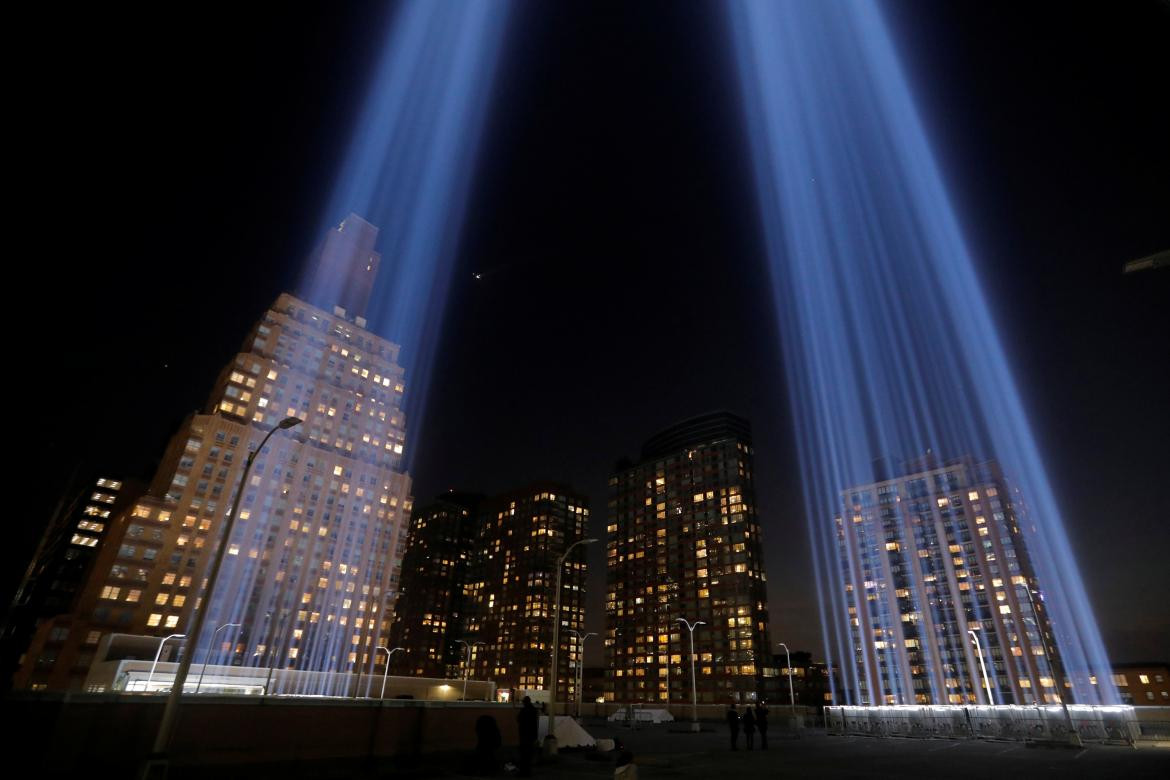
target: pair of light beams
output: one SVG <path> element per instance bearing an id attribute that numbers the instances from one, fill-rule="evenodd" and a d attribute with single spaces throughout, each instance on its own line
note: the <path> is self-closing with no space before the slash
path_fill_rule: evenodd
<path id="1" fill-rule="evenodd" d="M 738 0 L 723 5 L 739 88 L 789 390 L 829 660 L 857 683 L 831 519 L 842 514 L 842 491 L 877 480 L 872 460 L 885 454 L 969 453 L 997 459 L 1026 499 L 1026 516 L 1035 529 L 1027 540 L 1077 702 L 1117 703 L 1107 659 L 1008 360 L 885 22 L 874 3 Z M 354 211 L 382 228 L 384 263 L 373 297 L 369 327 L 401 344 L 408 388 L 408 420 L 420 424 L 471 180 L 509 6 L 485 0 L 407 0 L 397 13 L 327 211 L 330 221 Z"/>

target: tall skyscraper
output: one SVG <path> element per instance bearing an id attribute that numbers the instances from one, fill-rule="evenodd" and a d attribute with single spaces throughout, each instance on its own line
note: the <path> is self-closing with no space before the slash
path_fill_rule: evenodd
<path id="1" fill-rule="evenodd" d="M 618 702 L 689 702 L 691 698 L 690 636 L 678 618 L 705 623 L 694 631 L 695 681 L 699 702 L 751 701 L 763 690 L 765 669 L 772 669 L 760 526 L 754 490 L 754 471 L 750 424 L 742 418 L 721 411 L 684 421 L 652 437 L 644 444 L 640 463 L 621 466 L 609 480 L 610 496 L 607 517 L 607 557 L 606 700 Z"/>
<path id="2" fill-rule="evenodd" d="M 477 538 L 478 507 L 484 496 L 451 492 L 440 496 L 426 506 L 416 506 L 412 512 L 398 603 L 391 630 L 389 647 L 403 647 L 403 654 L 393 659 L 392 668 L 395 672 L 425 677 L 444 678 L 458 674 L 462 655 L 455 640 L 465 634 L 468 570 L 475 553 L 473 545 Z"/>
<path id="3" fill-rule="evenodd" d="M 283 293 L 255 326 L 238 353 L 223 370 L 203 411 L 191 415 L 172 439 L 148 492 L 112 524 L 67 632 L 85 636 L 81 647 L 93 647 L 105 632 L 162 635 L 184 632 L 196 607 L 210 609 L 198 653 L 217 663 L 340 671 L 384 665 L 384 656 L 374 650 L 387 634 L 396 597 L 410 506 L 410 479 L 401 466 L 406 433 L 402 405 L 404 382 L 396 345 L 360 327 L 357 322 Z M 214 594 L 204 594 L 208 569 L 249 452 L 286 415 L 302 418 L 303 424 L 273 436 L 257 458 L 240 502 L 239 513 Z M 363 253 L 350 253 L 350 261 L 361 265 L 369 260 Z M 79 664 L 76 655 L 56 663 Z"/>
<path id="4" fill-rule="evenodd" d="M 848 611 L 856 672 L 852 682 L 844 669 L 846 688 L 856 685 L 857 704 L 1023 704 L 1060 701 L 1055 645 L 1045 608 L 1043 584 L 1037 582 L 1024 540 L 1019 505 L 996 463 L 963 458 L 941 463 L 929 456 L 882 481 L 847 489 L 842 495 L 844 515 L 836 518 L 841 595 Z"/>
<path id="5" fill-rule="evenodd" d="M 417 674 L 444 672 L 451 676 L 495 681 L 498 691 L 543 690 L 549 685 L 557 563 L 571 545 L 584 538 L 589 516 L 588 498 L 558 483 L 538 483 L 491 498 L 449 494 L 414 512 L 402 586 L 401 609 L 397 612 L 392 637 L 406 651 L 393 668 Z M 580 652 L 570 631 L 583 631 L 586 568 L 584 546 L 576 547 L 563 567 L 558 662 L 558 700 L 565 701 L 576 694 L 575 675 Z"/>

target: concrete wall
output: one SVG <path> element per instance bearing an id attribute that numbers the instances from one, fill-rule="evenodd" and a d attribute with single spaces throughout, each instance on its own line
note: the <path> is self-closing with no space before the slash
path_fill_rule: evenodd
<path id="1" fill-rule="evenodd" d="M 582 718 L 607 717 L 615 712 L 628 706 L 609 702 L 603 704 L 583 702 L 580 709 Z M 635 705 L 640 709 L 666 709 L 678 721 L 690 721 L 692 717 L 692 705 L 674 702 L 670 706 L 641 703 Z M 697 710 L 698 718 L 702 721 L 724 721 L 727 709 L 725 704 L 699 704 Z M 787 704 L 772 703 L 768 705 L 769 725 L 778 728 L 784 726 L 791 711 Z M 817 708 L 796 705 L 795 710 L 797 715 L 802 717 L 804 725 L 812 725 L 817 717 Z M 565 704 L 558 702 L 557 713 L 575 715 L 577 711 L 576 703 Z M 744 705 L 738 705 L 737 710 L 742 715 L 745 709 Z"/>
<path id="2" fill-rule="evenodd" d="M 186 697 L 180 710 L 170 753 L 174 766 L 243 764 L 282 761 L 318 761 L 328 759 L 374 759 L 446 751 L 472 750 L 476 742 L 474 723 L 483 713 L 494 716 L 506 746 L 517 744 L 516 709 L 507 704 L 396 701 L 372 702 L 326 699 L 292 699 L 212 696 Z M 135 767 L 149 753 L 166 700 L 161 696 L 88 694 L 63 696 L 48 694 L 14 696 L 4 700 L 2 711 L 14 742 L 26 757 L 41 757 L 43 771 L 53 774 L 84 771 L 88 776 L 102 776 L 94 770 L 131 777 Z"/>

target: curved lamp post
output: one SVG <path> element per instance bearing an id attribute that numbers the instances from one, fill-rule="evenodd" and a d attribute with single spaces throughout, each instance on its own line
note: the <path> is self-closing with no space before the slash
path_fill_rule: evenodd
<path id="1" fill-rule="evenodd" d="M 466 696 L 468 677 L 470 669 L 471 655 L 472 647 L 479 645 L 487 645 L 482 641 L 469 642 L 465 640 L 460 639 L 455 642 L 465 645 L 467 649 L 467 656 L 465 664 L 464 680 L 463 691 L 461 700 L 466 701 Z"/>
<path id="2" fill-rule="evenodd" d="M 257 456 L 274 433 L 278 430 L 290 429 L 302 423 L 302 419 L 290 416 L 285 418 L 266 434 L 257 448 L 249 453 L 231 509 L 227 517 L 217 550 L 210 569 L 204 595 L 209 605 L 231 537 L 231 533 L 238 514 L 238 507 L 246 487 L 247 479 Z M 152 759 L 161 758 L 168 746 L 174 726 L 178 706 L 192 660 L 192 653 L 187 653 L 180 664 L 160 724 L 152 750 Z M 194 623 L 190 630 L 191 646 L 196 647 L 209 609 L 200 608 L 194 611 Z"/>
<path id="3" fill-rule="evenodd" d="M 557 745 L 555 735 L 555 708 L 557 688 L 557 683 L 559 636 L 561 617 L 561 603 L 562 575 L 564 563 L 575 547 L 584 544 L 589 544 L 600 541 L 594 537 L 576 541 L 568 547 L 558 561 L 557 567 L 554 617 L 551 664 L 548 731 L 545 743 L 545 753 L 554 755 L 557 751 Z"/>
<path id="4" fill-rule="evenodd" d="M 689 636 L 692 688 L 692 719 L 691 732 L 698 732 L 700 729 L 697 714 L 697 689 L 695 673 L 695 658 L 693 638 L 693 630 L 700 625 L 705 625 L 705 621 L 698 621 L 691 623 L 684 618 L 678 618 L 675 622 L 681 622 L 688 628 Z"/>
<path id="5" fill-rule="evenodd" d="M 242 625 L 239 623 L 228 623 L 217 627 L 213 633 L 211 642 L 208 649 L 204 664 L 202 665 L 200 675 L 197 682 L 196 695 L 200 691 L 202 680 L 204 676 L 209 659 L 215 645 L 215 638 L 222 629 L 233 627 L 239 628 Z"/>
<path id="6" fill-rule="evenodd" d="M 161 639 L 154 658 L 146 684 L 147 692 L 149 692 L 149 686 L 151 682 L 158 663 L 163 645 L 168 641 L 172 639 L 185 637 L 187 635 L 179 633 L 180 634 L 171 634 Z"/>
<path id="7" fill-rule="evenodd" d="M 996 703 L 994 695 L 990 686 L 989 680 L 986 669 L 981 644 L 978 635 L 974 630 L 968 629 L 968 632 L 973 639 L 976 647 L 986 693 L 990 704 L 994 706 Z"/>
<path id="8" fill-rule="evenodd" d="M 375 651 L 376 652 L 380 650 L 387 653 L 386 667 L 384 671 L 383 680 L 380 697 L 380 699 L 384 699 L 386 683 L 392 655 L 396 652 L 405 650 L 401 647 L 396 647 L 392 649 L 389 649 L 384 646 L 378 646 Z"/>
<path id="9" fill-rule="evenodd" d="M 792 678 L 792 669 L 789 651 L 785 643 L 781 642 L 777 644 L 784 649 L 786 656 L 786 663 L 790 694 L 790 709 L 794 725 L 796 722 L 796 717 L 794 699 L 794 692 Z M 809 684 L 808 677 L 809 672 L 806 671 L 805 678 L 806 691 L 807 693 Z"/>
<path id="10" fill-rule="evenodd" d="M 597 636 L 596 632 L 588 632 L 583 634 L 575 629 L 569 631 L 577 637 L 579 646 L 577 684 L 577 719 L 580 720 L 581 716 L 581 705 L 583 697 L 583 676 L 585 641 L 592 636 Z"/>

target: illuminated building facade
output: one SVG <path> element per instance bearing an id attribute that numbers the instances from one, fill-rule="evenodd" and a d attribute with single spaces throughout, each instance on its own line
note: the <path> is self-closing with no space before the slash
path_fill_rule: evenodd
<path id="1" fill-rule="evenodd" d="M 471 677 L 496 681 L 498 689 L 544 689 L 549 685 L 557 562 L 570 546 L 585 537 L 589 518 L 588 497 L 557 483 L 536 483 L 525 488 L 487 499 L 480 506 L 472 561 L 466 591 L 468 610 L 465 636 L 451 638 L 485 643 L 472 649 Z M 558 701 L 575 698 L 578 649 L 570 630 L 584 631 L 586 564 L 586 545 L 578 545 L 565 562 L 561 580 L 562 587 L 557 679 Z"/>
<path id="2" fill-rule="evenodd" d="M 397 591 L 410 507 L 410 477 L 402 471 L 405 425 L 402 405 L 404 382 L 397 346 L 360 326 L 362 312 L 326 311 L 283 293 L 255 325 L 239 352 L 223 370 L 203 411 L 190 415 L 170 443 L 147 494 L 114 521 L 77 606 L 70 632 L 84 636 L 83 647 L 92 647 L 108 632 L 162 636 L 183 632 L 204 595 L 205 577 L 250 451 L 285 416 L 299 417 L 304 423 L 273 436 L 255 460 L 215 591 L 208 604 L 208 635 L 201 638 L 198 659 L 208 653 L 212 663 L 284 667 L 312 671 L 347 671 L 357 664 L 380 673 L 386 658 L 374 650 L 387 637 Z M 365 268 L 365 245 L 357 244 L 350 261 Z M 210 627 L 227 626 L 213 638 Z"/>
<path id="3" fill-rule="evenodd" d="M 45 532 L 9 609 L 3 631 L 5 684 L 9 683 L 20 664 L 18 656 L 28 649 L 40 624 L 71 613 L 109 528 L 115 517 L 141 493 L 141 486 L 99 476 L 56 513 Z M 55 625 L 44 631 L 34 650 L 39 663 L 33 666 L 27 687 L 36 686 L 69 688 L 70 669 L 56 668 L 55 659 L 69 643 L 68 632 Z"/>
<path id="4" fill-rule="evenodd" d="M 907 465 L 897 477 L 843 491 L 844 516 L 836 518 L 837 553 L 844 599 L 850 620 L 859 703 L 867 704 L 1024 704 L 1059 701 L 1054 643 L 1045 608 L 1043 584 L 1037 582 L 1026 548 L 1018 501 L 995 463 L 962 458 L 944 463 L 928 458 Z M 985 668 L 993 699 L 982 682 Z"/>
<path id="5" fill-rule="evenodd" d="M 754 700 L 764 689 L 764 675 L 774 673 L 768 634 L 766 582 L 761 551 L 761 534 L 754 489 L 754 471 L 750 424 L 744 419 L 721 411 L 688 420 L 659 433 L 644 444 L 640 463 L 622 467 L 611 477 L 607 524 L 607 555 L 606 700 L 618 702 L 691 702 L 690 636 L 677 618 L 705 622 L 694 631 L 695 672 L 698 701 L 708 703 Z"/>
<path id="6" fill-rule="evenodd" d="M 1136 663 L 1113 664 L 1113 681 L 1119 689 L 1123 703 L 1138 706 L 1170 706 L 1170 665 L 1165 662 L 1140 662 Z"/>
<path id="7" fill-rule="evenodd" d="M 391 661 L 394 673 L 440 678 L 461 675 L 462 648 L 454 640 L 465 636 L 465 590 L 478 517 L 475 512 L 483 496 L 451 492 L 440 496 L 426 506 L 416 506 L 412 512 L 406 550 L 403 560 L 401 585 L 388 648 L 401 647 L 404 651 Z"/>
<path id="8" fill-rule="evenodd" d="M 448 493 L 413 512 L 400 596 L 391 636 L 392 645 L 405 649 L 391 668 L 400 673 L 492 680 L 500 691 L 546 690 L 551 662 L 556 565 L 569 546 L 584 538 L 589 516 L 588 498 L 563 484 L 542 482 L 490 498 L 470 494 Z M 576 695 L 577 647 L 570 630 L 583 631 L 586 567 L 584 546 L 577 547 L 566 561 L 562 574 L 560 649 L 558 655 L 558 699 L 563 702 Z"/>

